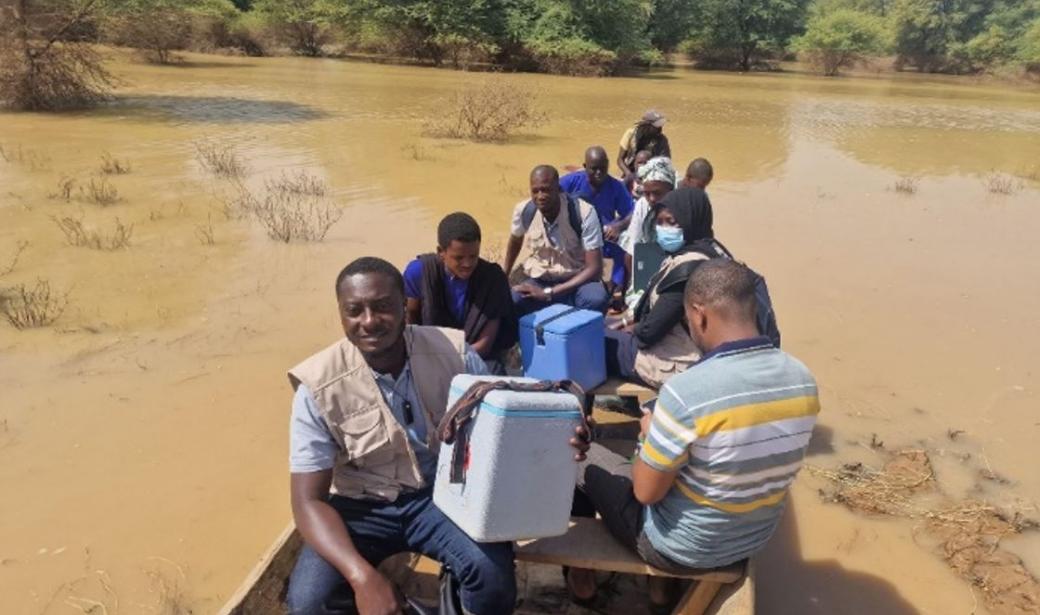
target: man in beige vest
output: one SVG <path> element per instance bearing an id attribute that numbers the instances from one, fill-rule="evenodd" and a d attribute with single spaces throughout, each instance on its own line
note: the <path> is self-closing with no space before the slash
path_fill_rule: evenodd
<path id="1" fill-rule="evenodd" d="M 375 567 L 385 558 L 400 552 L 419 552 L 448 565 L 459 584 L 462 609 L 472 614 L 507 614 L 513 611 L 516 592 L 511 543 L 474 543 L 431 503 L 439 441 L 436 428 L 446 409 L 450 380 L 459 373 L 485 374 L 486 367 L 458 330 L 405 325 L 405 297 L 401 273 L 385 260 L 367 257 L 353 261 L 338 276 L 335 287 L 345 337 L 300 363 L 288 373 L 295 392 L 290 432 L 291 502 L 295 522 L 306 544 L 291 575 L 287 601 L 292 614 L 327 613 L 329 601 L 352 600 L 361 615 L 401 613 L 402 601 L 391 584 Z M 582 459 L 588 445 L 577 437 L 572 442 Z"/>
<path id="2" fill-rule="evenodd" d="M 601 278 L 603 262 L 603 235 L 599 217 L 593 206 L 581 199 L 567 195 L 561 191 L 558 171 L 550 165 L 539 165 L 532 170 L 530 177 L 530 198 L 518 203 L 514 209 L 511 231 L 503 268 L 507 275 L 511 273 L 522 248 L 526 248 L 529 255 L 521 266 L 527 280 L 513 287 L 513 297 L 519 317 L 556 302 L 601 312 L 606 310 L 609 297 Z"/>

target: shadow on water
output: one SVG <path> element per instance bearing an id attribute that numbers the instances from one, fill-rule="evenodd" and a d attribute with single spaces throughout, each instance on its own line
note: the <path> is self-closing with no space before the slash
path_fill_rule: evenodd
<path id="1" fill-rule="evenodd" d="M 180 123 L 264 123 L 269 124 L 298 122 L 327 118 L 328 114 L 321 110 L 307 105 L 288 101 L 262 100 L 228 97 L 142 95 L 118 97 L 99 111 L 105 115 L 131 115 L 136 119 Z"/>
<path id="2" fill-rule="evenodd" d="M 167 64 L 165 67 L 172 68 L 205 69 L 213 68 L 218 69 L 253 68 L 258 65 L 253 62 L 226 62 L 203 60 L 182 60 Z"/>
<path id="3" fill-rule="evenodd" d="M 759 612 L 770 615 L 842 613 L 848 615 L 913 615 L 920 612 L 901 595 L 895 585 L 881 577 L 847 569 L 836 559 L 807 560 L 803 558 L 800 550 L 799 531 L 793 501 L 788 499 L 788 507 L 776 532 L 763 552 L 756 557 L 756 600 Z"/>

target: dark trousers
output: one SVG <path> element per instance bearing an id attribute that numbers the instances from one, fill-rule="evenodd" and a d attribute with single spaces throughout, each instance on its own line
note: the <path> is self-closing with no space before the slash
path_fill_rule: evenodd
<path id="1" fill-rule="evenodd" d="M 386 503 L 351 499 L 334 495 L 328 500 L 341 516 L 359 553 L 374 566 L 392 555 L 403 552 L 417 552 L 448 565 L 459 583 L 462 606 L 465 611 L 477 615 L 512 614 L 516 598 L 516 590 L 512 543 L 477 543 L 467 536 L 433 505 L 430 488 L 415 493 L 403 494 L 393 503 Z M 326 613 L 325 602 L 335 592 L 347 584 L 340 573 L 309 546 L 305 544 L 290 578 L 287 601 L 291 614 L 318 615 Z"/>
<path id="2" fill-rule="evenodd" d="M 630 461 L 599 444 L 592 443 L 585 459 L 579 466 L 575 504 L 572 510 L 573 516 L 592 516 L 590 508 L 599 513 L 611 534 L 623 544 L 637 553 L 645 562 L 658 569 L 677 574 L 682 574 L 690 569 L 673 562 L 655 550 L 643 531 L 645 516 L 644 506 L 635 498 L 631 479 L 632 465 Z"/>
<path id="3" fill-rule="evenodd" d="M 553 304 L 563 304 L 594 311 L 605 312 L 607 308 L 610 298 L 603 283 L 597 279 L 579 286 L 574 292 L 552 296 L 551 302 L 546 302 L 539 299 L 524 298 L 514 291 L 512 295 L 518 317 L 534 312 Z M 553 285 L 537 279 L 530 278 L 525 281 L 543 288 Z"/>

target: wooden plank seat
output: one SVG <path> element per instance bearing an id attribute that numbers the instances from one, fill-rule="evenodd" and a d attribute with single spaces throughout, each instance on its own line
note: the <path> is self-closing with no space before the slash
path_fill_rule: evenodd
<path id="1" fill-rule="evenodd" d="M 675 610 L 675 614 L 699 615 L 705 612 L 723 585 L 737 583 L 747 575 L 747 560 L 720 568 L 692 571 L 687 574 L 677 575 L 654 568 L 642 561 L 636 553 L 626 547 L 613 537 L 600 519 L 574 518 L 571 522 L 571 526 L 566 535 L 518 542 L 516 546 L 516 559 L 520 561 L 576 567 L 614 572 L 686 579 L 694 581 L 683 596 Z"/>

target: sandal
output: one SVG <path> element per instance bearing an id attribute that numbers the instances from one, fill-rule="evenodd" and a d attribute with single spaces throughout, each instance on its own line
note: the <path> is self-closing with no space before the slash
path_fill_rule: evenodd
<path id="1" fill-rule="evenodd" d="M 584 598 L 577 596 L 572 588 L 569 576 L 570 567 L 566 566 L 562 566 L 562 572 L 570 601 L 579 606 L 586 608 L 591 608 L 596 601 L 598 594 L 598 586 L 596 586 L 591 596 Z"/>

